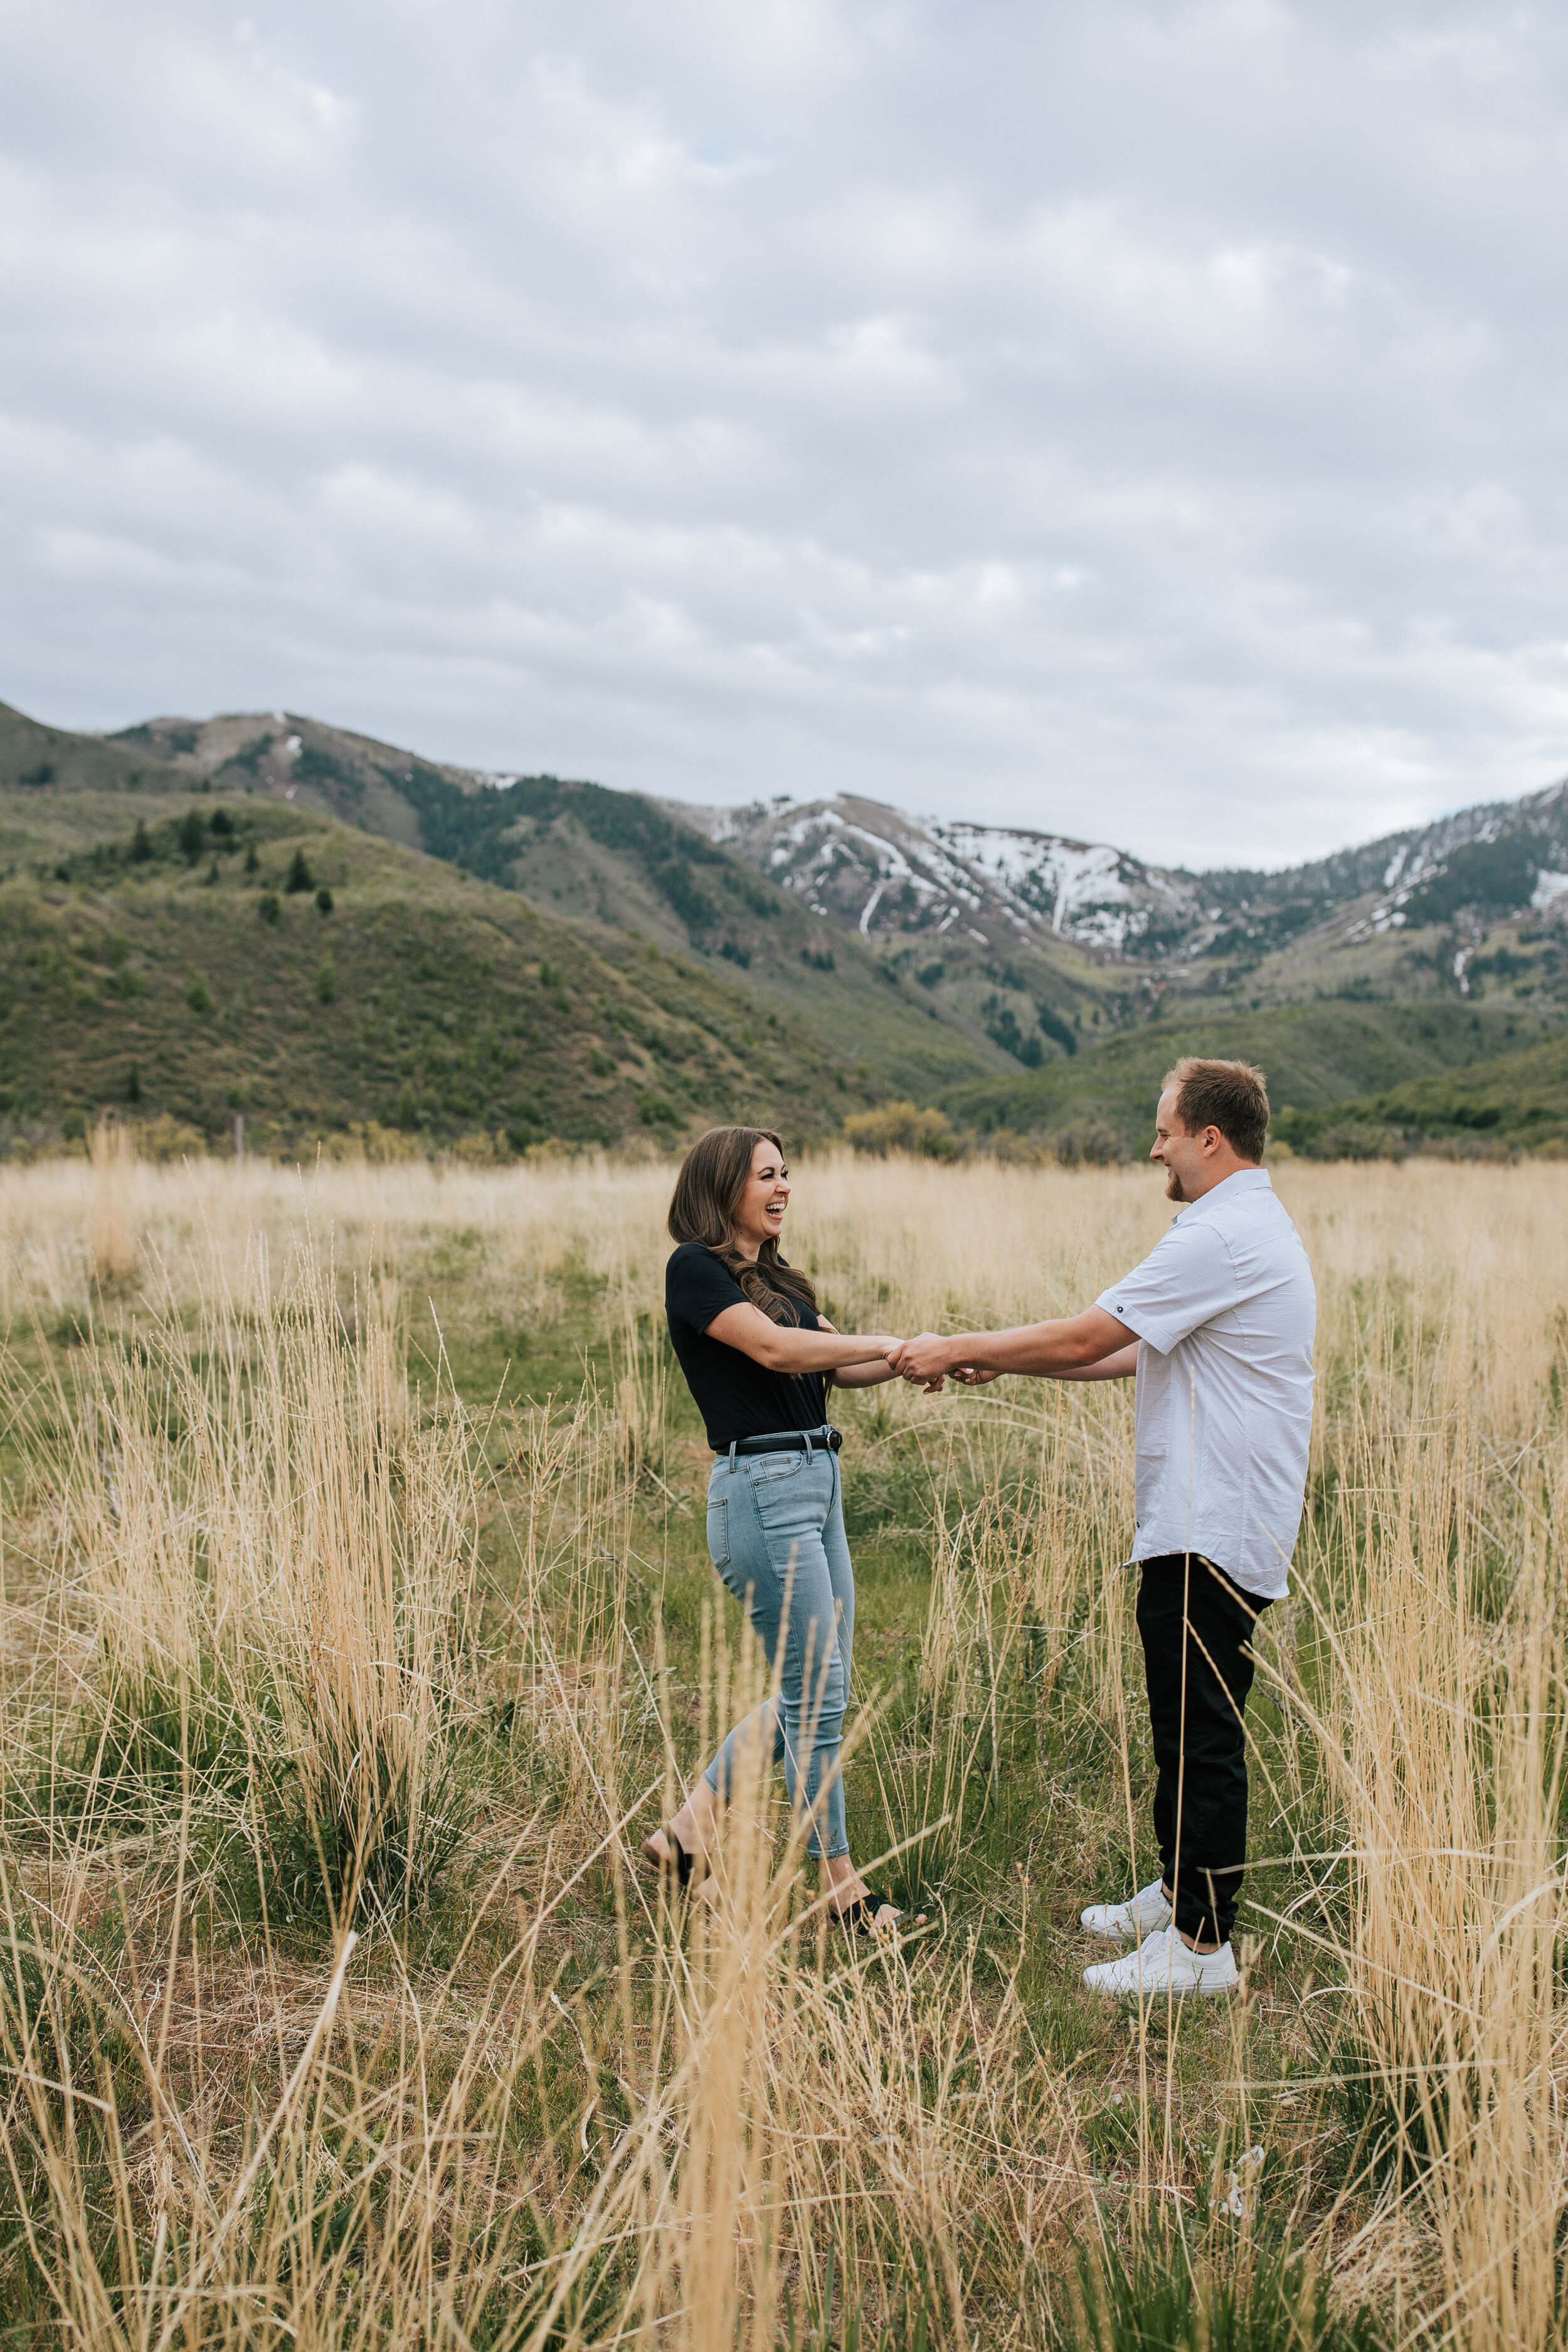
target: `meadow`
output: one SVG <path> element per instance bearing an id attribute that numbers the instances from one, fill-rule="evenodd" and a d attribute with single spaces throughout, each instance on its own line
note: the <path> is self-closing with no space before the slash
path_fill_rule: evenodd
<path id="1" fill-rule="evenodd" d="M 778 1782 L 755 1774 L 730 1810 L 712 1906 L 673 1906 L 637 1870 L 637 1848 L 713 1738 L 766 1678 L 702 1540 L 707 1451 L 662 1330 L 668 1164 L 576 1158 L 521 1167 L 144 1165 L 107 1129 L 90 1158 L 0 1171 L 0 2341 L 30 2347 L 674 2346 L 699 2352 L 1110 2347 L 1533 2347 L 1561 2339 L 1568 2145 L 1562 1507 L 1568 1478 L 1568 1166 L 1279 1164 L 1274 1180 L 1311 1254 L 1320 1295 L 1318 1421 L 1292 1598 L 1261 1621 L 1240 1999 L 1145 2012 L 1089 1999 L 1079 1911 L 1151 1875 L 1150 1768 L 1132 1607 L 1131 1392 L 1021 1382 L 927 1400 L 899 1385 L 836 1402 L 859 1603 L 847 1787 L 853 1848 L 932 1931 L 876 1950 L 828 1927 Z M 952 1328 L 1074 1310 L 1152 1244 L 1170 1212 L 1151 1171 L 822 1156 L 799 1167 L 789 1242 L 841 1328 Z"/>

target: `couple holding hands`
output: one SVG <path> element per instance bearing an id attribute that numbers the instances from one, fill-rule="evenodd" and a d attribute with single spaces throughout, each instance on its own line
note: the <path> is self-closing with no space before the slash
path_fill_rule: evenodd
<path id="1" fill-rule="evenodd" d="M 901 1375 L 932 1394 L 950 1378 L 974 1385 L 1005 1373 L 1080 1380 L 1134 1378 L 1137 1601 L 1157 1775 L 1153 1813 L 1162 1874 L 1129 1899 L 1084 1910 L 1084 1928 L 1132 1948 L 1084 1973 L 1090 1990 L 1115 1996 L 1227 1992 L 1237 1981 L 1229 1941 L 1247 1852 L 1247 1767 L 1244 1709 L 1254 1670 L 1250 1638 L 1259 1613 L 1281 1595 L 1300 1520 L 1310 1433 L 1315 1298 L 1308 1258 L 1260 1163 L 1269 1114 L 1263 1075 L 1244 1063 L 1184 1059 L 1168 1075 L 1160 1096 L 1152 1156 L 1167 1169 L 1166 1196 L 1184 1209 L 1146 1259 L 1081 1314 L 1009 1330 L 909 1339 L 838 1333 L 818 1310 L 811 1280 L 779 1254 L 791 1185 L 779 1137 L 750 1127 L 715 1128 L 683 1160 L 670 1208 L 667 1307 L 672 1343 L 717 1456 L 710 1478 L 706 1532 L 715 1570 L 743 1607 L 779 1682 L 779 1694 L 733 1729 L 671 1821 L 646 1842 L 646 1862 L 689 1888 L 714 1843 L 742 1740 L 758 1738 L 784 1769 L 792 1802 L 805 1814 L 830 1915 L 860 1936 L 896 1935 L 902 1915 L 863 1880 L 848 1853 L 839 1757 L 854 1632 L 855 1585 L 842 1514 L 838 1433 L 826 1418 L 826 1387 L 868 1388 Z"/>

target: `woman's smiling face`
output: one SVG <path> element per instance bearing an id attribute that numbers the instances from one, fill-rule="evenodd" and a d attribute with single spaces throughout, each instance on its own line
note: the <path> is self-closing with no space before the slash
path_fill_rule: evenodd
<path id="1" fill-rule="evenodd" d="M 734 1238 L 742 1254 L 753 1259 L 765 1241 L 778 1238 L 791 1190 L 787 1170 L 781 1152 L 765 1139 L 754 1147 L 749 1176 L 735 1213 Z"/>

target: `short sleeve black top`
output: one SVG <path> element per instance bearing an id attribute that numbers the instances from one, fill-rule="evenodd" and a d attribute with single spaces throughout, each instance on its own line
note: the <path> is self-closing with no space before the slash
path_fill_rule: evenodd
<path id="1" fill-rule="evenodd" d="M 739 1284 L 719 1258 L 703 1244 L 693 1243 L 678 1246 L 667 1264 L 666 1304 L 672 1345 L 706 1426 L 709 1443 L 716 1453 L 725 1451 L 733 1440 L 792 1430 L 820 1428 L 826 1417 L 826 1376 L 821 1372 L 794 1375 L 768 1370 L 739 1349 L 705 1336 L 708 1326 L 726 1308 L 746 1301 Z M 790 1307 L 801 1328 L 819 1329 L 820 1320 L 809 1307 L 792 1298 Z M 768 1270 L 758 1267 L 765 1282 Z"/>

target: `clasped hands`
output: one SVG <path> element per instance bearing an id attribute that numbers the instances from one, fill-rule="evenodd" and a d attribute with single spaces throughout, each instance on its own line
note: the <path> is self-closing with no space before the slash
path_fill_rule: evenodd
<path id="1" fill-rule="evenodd" d="M 984 1385 L 998 1376 L 995 1372 L 955 1361 L 952 1342 L 929 1331 L 910 1339 L 899 1340 L 885 1350 L 886 1360 L 894 1370 L 927 1394 L 941 1393 L 948 1378 L 966 1386 Z"/>

